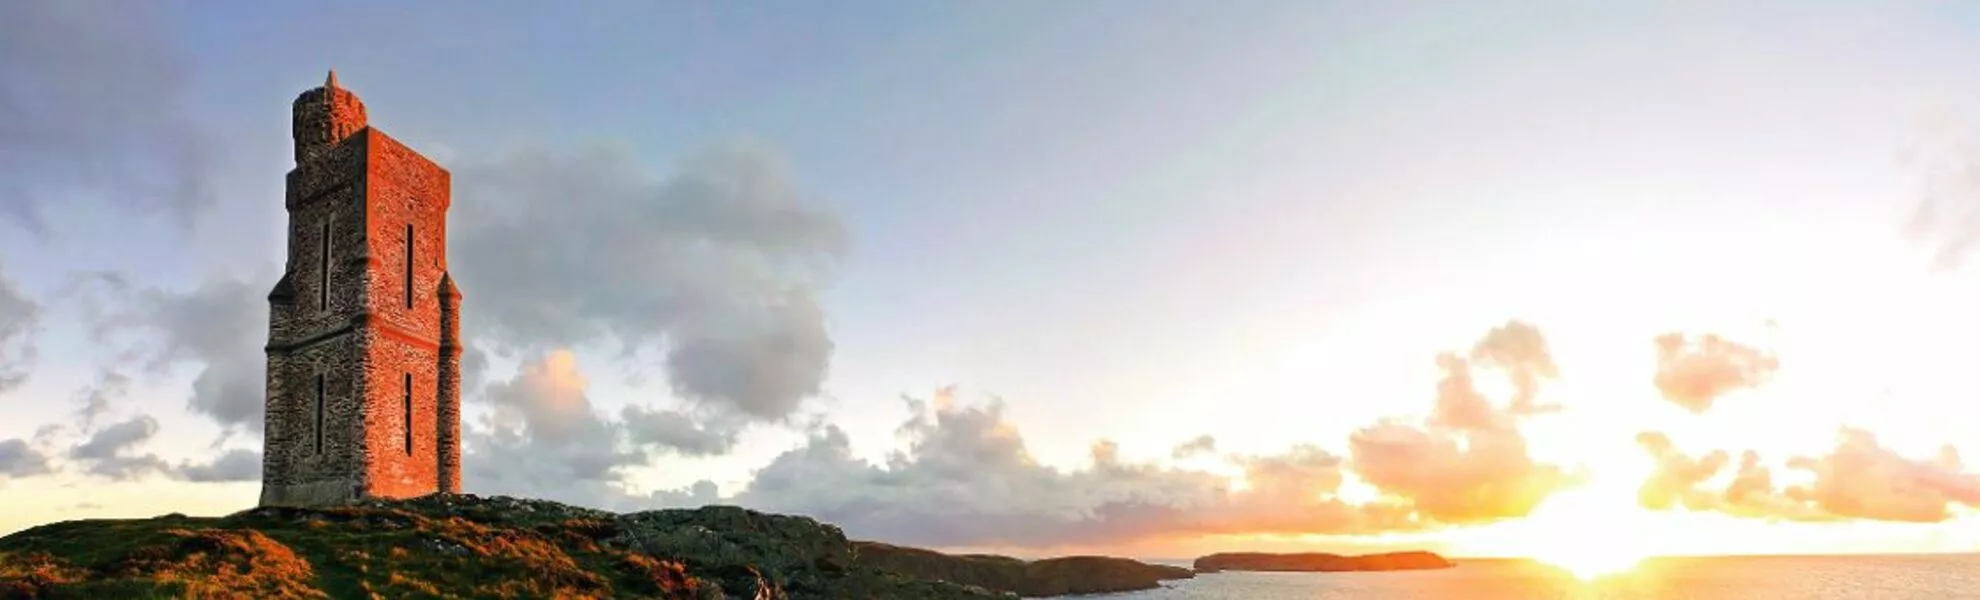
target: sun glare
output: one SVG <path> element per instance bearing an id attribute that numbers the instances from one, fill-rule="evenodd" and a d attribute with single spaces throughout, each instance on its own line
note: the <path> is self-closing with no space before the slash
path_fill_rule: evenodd
<path id="1" fill-rule="evenodd" d="M 1504 551 L 1558 568 L 1584 580 L 1625 573 L 1635 568 L 1650 550 L 1643 544 L 1649 531 L 1643 531 L 1642 513 L 1636 509 L 1627 489 L 1581 487 L 1562 491 L 1550 497 L 1526 518 L 1501 530 Z"/>

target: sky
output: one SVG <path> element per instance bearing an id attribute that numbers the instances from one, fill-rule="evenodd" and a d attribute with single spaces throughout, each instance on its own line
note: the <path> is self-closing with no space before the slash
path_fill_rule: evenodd
<path id="1" fill-rule="evenodd" d="M 1591 530 L 1629 553 L 1980 551 L 1980 471 L 1960 459 L 1975 452 L 1980 276 L 1969 265 L 1980 207 L 1980 13 L 1946 2 L 1373 3 L 1333 2 L 580 3 L 112 3 L 0 3 L 0 534 L 65 519 L 234 512 L 258 499 L 268 293 L 283 270 L 289 103 L 332 70 L 367 106 L 371 123 L 452 171 L 449 263 L 466 299 L 466 492 L 534 496 L 625 511 L 720 502 L 827 519 L 857 538 L 1028 555 L 1074 551 L 1179 557 L 1219 550 L 1431 548 L 1464 555 L 1584 555 Z"/>

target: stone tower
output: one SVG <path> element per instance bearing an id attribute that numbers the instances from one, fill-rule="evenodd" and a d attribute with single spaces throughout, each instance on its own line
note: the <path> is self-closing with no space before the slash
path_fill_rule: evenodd
<path id="1" fill-rule="evenodd" d="M 450 173 L 367 123 L 365 107 L 356 95 L 338 86 L 333 71 L 323 86 L 303 92 L 292 104 L 295 167 L 286 175 L 287 269 L 270 294 L 262 505 L 326 505 L 373 497 L 398 498 L 459 491 L 459 293 L 447 271 L 445 230 L 450 199 Z"/>

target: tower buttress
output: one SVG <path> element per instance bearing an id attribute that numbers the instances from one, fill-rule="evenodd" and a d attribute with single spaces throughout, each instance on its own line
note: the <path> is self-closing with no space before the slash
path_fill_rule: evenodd
<path id="1" fill-rule="evenodd" d="M 460 408 L 461 358 L 459 307 L 462 295 L 450 275 L 443 273 L 439 293 L 441 319 L 439 365 L 438 405 L 439 425 L 436 444 L 439 451 L 438 482 L 440 492 L 458 494 L 460 490 Z"/>

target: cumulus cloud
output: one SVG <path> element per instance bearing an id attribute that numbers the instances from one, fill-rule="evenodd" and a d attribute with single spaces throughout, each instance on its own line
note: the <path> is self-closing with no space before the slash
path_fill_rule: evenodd
<path id="1" fill-rule="evenodd" d="M 1791 498 L 1810 503 L 1834 515 L 1853 518 L 1916 522 L 1939 522 L 1951 517 L 1950 505 L 1980 506 L 1980 476 L 1967 472 L 1956 450 L 1949 446 L 1942 447 L 1938 455 L 1930 459 L 1916 459 L 1903 456 L 1883 446 L 1870 431 L 1843 427 L 1838 434 L 1835 447 L 1826 455 L 1818 457 L 1798 457 L 1789 461 L 1789 467 L 1809 471 L 1815 476 L 1812 484 L 1788 488 L 1787 493 Z"/>
<path id="2" fill-rule="evenodd" d="M 1702 413 L 1709 409 L 1717 399 L 1730 392 L 1757 387 L 1769 380 L 1779 366 L 1778 359 L 1770 353 L 1729 340 L 1714 334 L 1690 337 L 1674 332 L 1656 337 L 1657 367 L 1654 383 L 1665 399 L 1694 413 Z"/>
<path id="3" fill-rule="evenodd" d="M 749 485 L 728 501 L 767 510 L 806 514 L 842 525 L 851 535 L 929 545 L 1051 545 L 1113 543 L 1170 536 L 1267 533 L 1353 534 L 1417 527 L 1398 505 L 1354 505 L 1337 498 L 1343 459 L 1316 447 L 1299 446 L 1277 455 L 1225 457 L 1244 473 L 1242 488 L 1216 473 L 1124 460 L 1114 444 L 1102 440 L 1093 446 L 1091 466 L 1066 471 L 1035 462 L 1018 431 L 1002 418 L 1001 402 L 969 407 L 952 401 L 945 389 L 933 403 L 910 399 L 911 417 L 899 428 L 906 445 L 876 465 L 853 456 L 846 432 L 830 425 L 816 429 L 804 445 L 780 455 L 757 473 Z"/>
<path id="4" fill-rule="evenodd" d="M 524 365 L 512 380 L 489 383 L 484 396 L 494 410 L 480 426 L 465 429 L 464 487 L 481 492 L 549 497 L 574 491 L 582 484 L 609 485 L 619 481 L 621 467 L 638 462 L 642 457 L 619 447 L 618 430 L 595 410 L 585 392 L 587 381 L 577 368 L 575 356 L 567 350 L 557 350 Z"/>
<path id="5" fill-rule="evenodd" d="M 662 350 L 660 365 L 675 392 L 687 399 L 762 421 L 780 421 L 793 413 L 802 399 L 818 393 L 833 349 L 817 299 L 847 249 L 846 235 L 838 219 L 804 201 L 781 163 L 760 149 L 738 147 L 713 150 L 685 161 L 669 179 L 652 181 L 623 153 L 604 151 L 570 157 L 531 153 L 456 170 L 457 196 L 474 198 L 475 211 L 458 214 L 452 237 L 455 272 L 472 301 L 462 317 L 473 338 L 500 352 L 527 354 L 597 342 L 618 342 L 631 354 L 648 347 Z M 542 231 L 562 231 L 571 235 L 543 236 Z"/>
<path id="6" fill-rule="evenodd" d="M 47 474 L 54 471 L 50 458 L 23 439 L 15 438 L 0 441 L 0 476 L 16 478 Z"/>
<path id="7" fill-rule="evenodd" d="M 1980 474 L 1968 473 L 1956 450 L 1946 445 L 1933 459 L 1908 458 L 1882 446 L 1875 436 L 1862 429 L 1840 428 L 1834 448 L 1822 456 L 1791 457 L 1785 466 L 1811 474 L 1811 482 L 1777 488 L 1772 474 L 1755 451 L 1744 451 L 1737 467 L 1727 472 L 1727 454 L 1719 449 L 1700 456 L 1686 455 L 1661 434 L 1650 432 L 1638 435 L 1642 446 L 1658 460 L 1658 468 L 1641 488 L 1640 501 L 1645 508 L 1666 509 L 1680 505 L 1690 510 L 1719 512 L 1744 517 L 1774 520 L 1817 521 L 1849 519 L 1913 522 L 1937 522 L 1951 518 L 1953 505 L 1980 506 Z"/>
<path id="8" fill-rule="evenodd" d="M 512 379 L 488 383 L 483 396 L 491 411 L 483 421 L 465 428 L 464 488 L 480 493 L 498 493 L 550 498 L 597 506 L 621 507 L 631 500 L 624 490 L 624 469 L 649 464 L 652 459 L 667 454 L 692 455 L 720 454 L 734 447 L 735 429 L 706 426 L 680 413 L 630 405 L 621 411 L 622 421 L 599 411 L 587 395 L 588 381 L 570 350 L 556 350 L 523 364 Z"/>
<path id="9" fill-rule="evenodd" d="M 1518 416 L 1548 411 L 1558 407 L 1539 405 L 1537 398 L 1541 383 L 1559 378 L 1559 370 L 1553 359 L 1545 338 L 1536 326 L 1515 320 L 1488 331 L 1473 347 L 1470 354 L 1470 361 L 1479 366 L 1496 369 L 1504 373 L 1514 386 L 1514 394 L 1509 403 L 1508 412 Z"/>
<path id="10" fill-rule="evenodd" d="M 1518 428 L 1519 420 L 1554 408 L 1538 402 L 1539 385 L 1559 375 L 1538 328 L 1515 320 L 1488 332 L 1472 349 L 1468 358 L 1450 352 L 1437 357 L 1443 372 L 1431 412 L 1421 424 L 1390 418 L 1351 433 L 1349 443 L 1353 471 L 1383 493 L 1407 500 L 1423 517 L 1442 523 L 1474 523 L 1526 515 L 1554 491 L 1570 483 L 1572 479 L 1557 466 L 1538 463 L 1529 455 L 1526 439 Z M 1513 396 L 1502 406 L 1497 405 L 1475 386 L 1474 371 L 1482 365 L 1504 373 L 1513 384 Z"/>
<path id="11" fill-rule="evenodd" d="M 155 419 L 147 415 L 139 415 L 125 421 L 102 428 L 81 443 L 72 448 L 67 457 L 84 465 L 90 474 L 117 480 L 131 480 L 150 474 L 169 471 L 170 465 L 153 453 L 137 454 L 135 450 L 156 435 L 159 425 Z"/>
<path id="12" fill-rule="evenodd" d="M 187 116 L 189 74 L 180 54 L 162 36 L 160 7 L 99 0 L 0 3 L 0 217 L 34 231 L 45 231 L 44 211 L 49 198 L 96 198 L 147 211 L 166 213 L 188 226 L 199 210 L 212 204 L 209 164 L 214 147 Z"/>
<path id="13" fill-rule="evenodd" d="M 33 337 L 37 330 L 40 316 L 40 307 L 15 288 L 13 282 L 0 269 L 0 395 L 16 388 L 25 382 L 29 374 L 29 367 L 36 355 Z"/>
<path id="14" fill-rule="evenodd" d="M 1720 499 L 1699 487 L 1705 482 L 1721 473 L 1730 461 L 1729 454 L 1720 449 L 1699 457 L 1692 457 L 1678 450 L 1666 435 L 1658 432 L 1643 432 L 1636 436 L 1637 443 L 1658 462 L 1656 468 L 1648 479 L 1639 489 L 1639 502 L 1643 507 L 1658 510 L 1667 510 L 1679 505 L 1694 510 L 1706 510 L 1716 508 Z"/>

